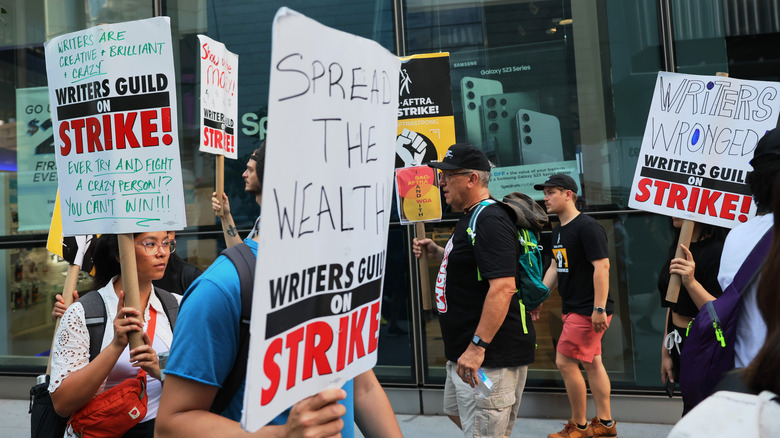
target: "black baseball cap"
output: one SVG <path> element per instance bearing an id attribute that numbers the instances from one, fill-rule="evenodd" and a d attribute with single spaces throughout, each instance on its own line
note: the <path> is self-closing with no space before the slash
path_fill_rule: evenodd
<path id="1" fill-rule="evenodd" d="M 776 128 L 769 131 L 759 140 L 753 155 L 753 157 L 750 161 L 751 166 L 755 167 L 757 157 L 758 158 L 775 158 L 780 157 L 780 128 Z"/>
<path id="2" fill-rule="evenodd" d="M 542 190 L 546 187 L 560 187 L 573 192 L 577 194 L 578 188 L 576 181 L 568 175 L 564 174 L 554 174 L 547 178 L 545 182 L 541 184 L 534 185 L 534 190 Z"/>
<path id="3" fill-rule="evenodd" d="M 432 161 L 428 163 L 428 166 L 439 169 L 447 170 L 466 169 L 485 171 L 491 170 L 490 162 L 482 151 L 470 143 L 456 143 L 449 147 L 444 157 L 441 161 Z"/>

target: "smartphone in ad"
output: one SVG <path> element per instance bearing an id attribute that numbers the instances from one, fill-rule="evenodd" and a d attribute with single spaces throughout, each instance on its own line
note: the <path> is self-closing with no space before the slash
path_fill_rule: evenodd
<path id="1" fill-rule="evenodd" d="M 563 151 L 560 124 L 558 118 L 552 115 L 541 113 L 524 107 L 516 112 L 514 118 L 517 135 L 516 152 L 521 156 L 522 164 L 536 164 L 563 161 Z"/>
<path id="2" fill-rule="evenodd" d="M 517 148 L 517 139 L 515 131 L 515 114 L 522 108 L 537 110 L 539 105 L 536 92 L 518 92 L 495 94 L 482 96 L 482 123 L 486 145 L 491 145 L 495 155 L 494 159 L 497 166 L 509 166 L 523 164 L 521 155 Z"/>
<path id="3" fill-rule="evenodd" d="M 481 111 L 482 99 L 483 95 L 497 94 L 503 92 L 503 86 L 501 82 L 497 80 L 488 79 L 466 76 L 461 79 L 461 91 L 464 119 L 467 141 L 478 147 L 484 142 L 483 136 Z"/>

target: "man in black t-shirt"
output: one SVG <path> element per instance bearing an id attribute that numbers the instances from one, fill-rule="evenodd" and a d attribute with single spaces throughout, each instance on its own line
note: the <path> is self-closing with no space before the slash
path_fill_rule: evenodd
<path id="1" fill-rule="evenodd" d="M 566 438 L 617 437 L 616 422 L 612 420 L 610 402 L 611 385 L 601 358 L 601 339 L 611 320 L 613 309 L 613 302 L 609 295 L 609 265 L 606 234 L 602 226 L 592 217 L 580 214 L 575 205 L 578 187 L 576 183 L 569 175 L 556 174 L 549 177 L 544 183 L 535 185 L 535 190 L 544 190 L 544 200 L 548 214 L 557 214 L 561 223 L 552 230 L 552 242 L 553 260 L 543 279 L 545 285 L 552 290 L 557 284 L 562 300 L 563 329 L 557 344 L 556 364 L 562 375 L 571 407 L 572 415 L 564 429 L 560 432 L 548 435 L 548 438 Z M 596 416 L 588 423 L 586 412 L 587 390 L 585 380 L 579 368 L 580 363 L 587 373 L 596 408 Z"/>
<path id="2" fill-rule="evenodd" d="M 469 144 L 452 145 L 441 162 L 430 162 L 429 166 L 440 169 L 440 185 L 447 203 L 456 211 L 464 212 L 446 246 L 442 248 L 426 238 L 414 239 L 414 253 L 419 258 L 424 248 L 428 257 L 442 261 L 436 283 L 436 302 L 447 361 L 444 409 L 451 419 L 461 427 L 466 437 L 497 436 L 510 436 L 525 384 L 528 364 L 534 362 L 535 334 L 531 318 L 527 318 L 528 332 L 524 334 L 521 310 L 515 292 L 519 250 L 516 227 L 513 218 L 491 198 L 488 189 L 490 163 L 480 150 Z M 476 393 L 475 389 L 483 378 L 480 369 L 493 383 L 492 391 L 485 399 Z M 478 221 L 472 221 L 473 215 L 478 215 Z"/>

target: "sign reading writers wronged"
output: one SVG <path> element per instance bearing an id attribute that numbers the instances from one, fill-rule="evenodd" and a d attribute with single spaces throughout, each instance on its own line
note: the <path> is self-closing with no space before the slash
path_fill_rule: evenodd
<path id="1" fill-rule="evenodd" d="M 376 364 L 381 298 L 393 185 L 393 174 L 397 120 L 399 60 L 375 42 L 328 28 L 287 8 L 281 8 L 275 17 L 269 90 L 269 123 L 263 193 L 263 207 L 251 325 L 251 340 L 242 423 L 244 428 L 253 432 L 296 402 L 329 387 L 340 387 L 353 377 L 372 368 Z"/>
<path id="2" fill-rule="evenodd" d="M 709 224 L 731 228 L 748 220 L 756 211 L 746 180 L 747 173 L 753 170 L 749 163 L 760 137 L 776 126 L 780 107 L 780 83 L 753 81 L 716 76 L 701 76 L 659 72 L 630 194 L 629 207 Z"/>
<path id="3" fill-rule="evenodd" d="M 65 236 L 105 233 L 128 233 L 184 229 L 186 224 L 179 153 L 174 66 L 169 17 L 159 17 L 143 20 L 103 25 L 57 37 L 44 43 L 54 135 L 54 144 L 60 193 L 63 232 Z"/>
<path id="4" fill-rule="evenodd" d="M 238 95 L 237 91 L 238 71 L 238 55 L 228 51 L 224 44 L 203 35 L 198 35 L 200 48 L 201 88 L 200 96 L 202 112 L 201 116 L 200 151 L 223 156 L 233 159 L 237 159 L 236 131 L 236 121 L 238 113 Z"/>

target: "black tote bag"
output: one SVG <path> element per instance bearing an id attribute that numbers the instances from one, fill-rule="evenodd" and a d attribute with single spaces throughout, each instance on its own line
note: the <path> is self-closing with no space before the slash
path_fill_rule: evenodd
<path id="1" fill-rule="evenodd" d="M 53 405 L 48 389 L 49 380 L 49 376 L 46 375 L 45 381 L 32 387 L 30 391 L 30 405 L 29 412 L 31 415 L 31 438 L 60 438 L 64 436 L 68 418 L 59 416 L 55 411 Z"/>

